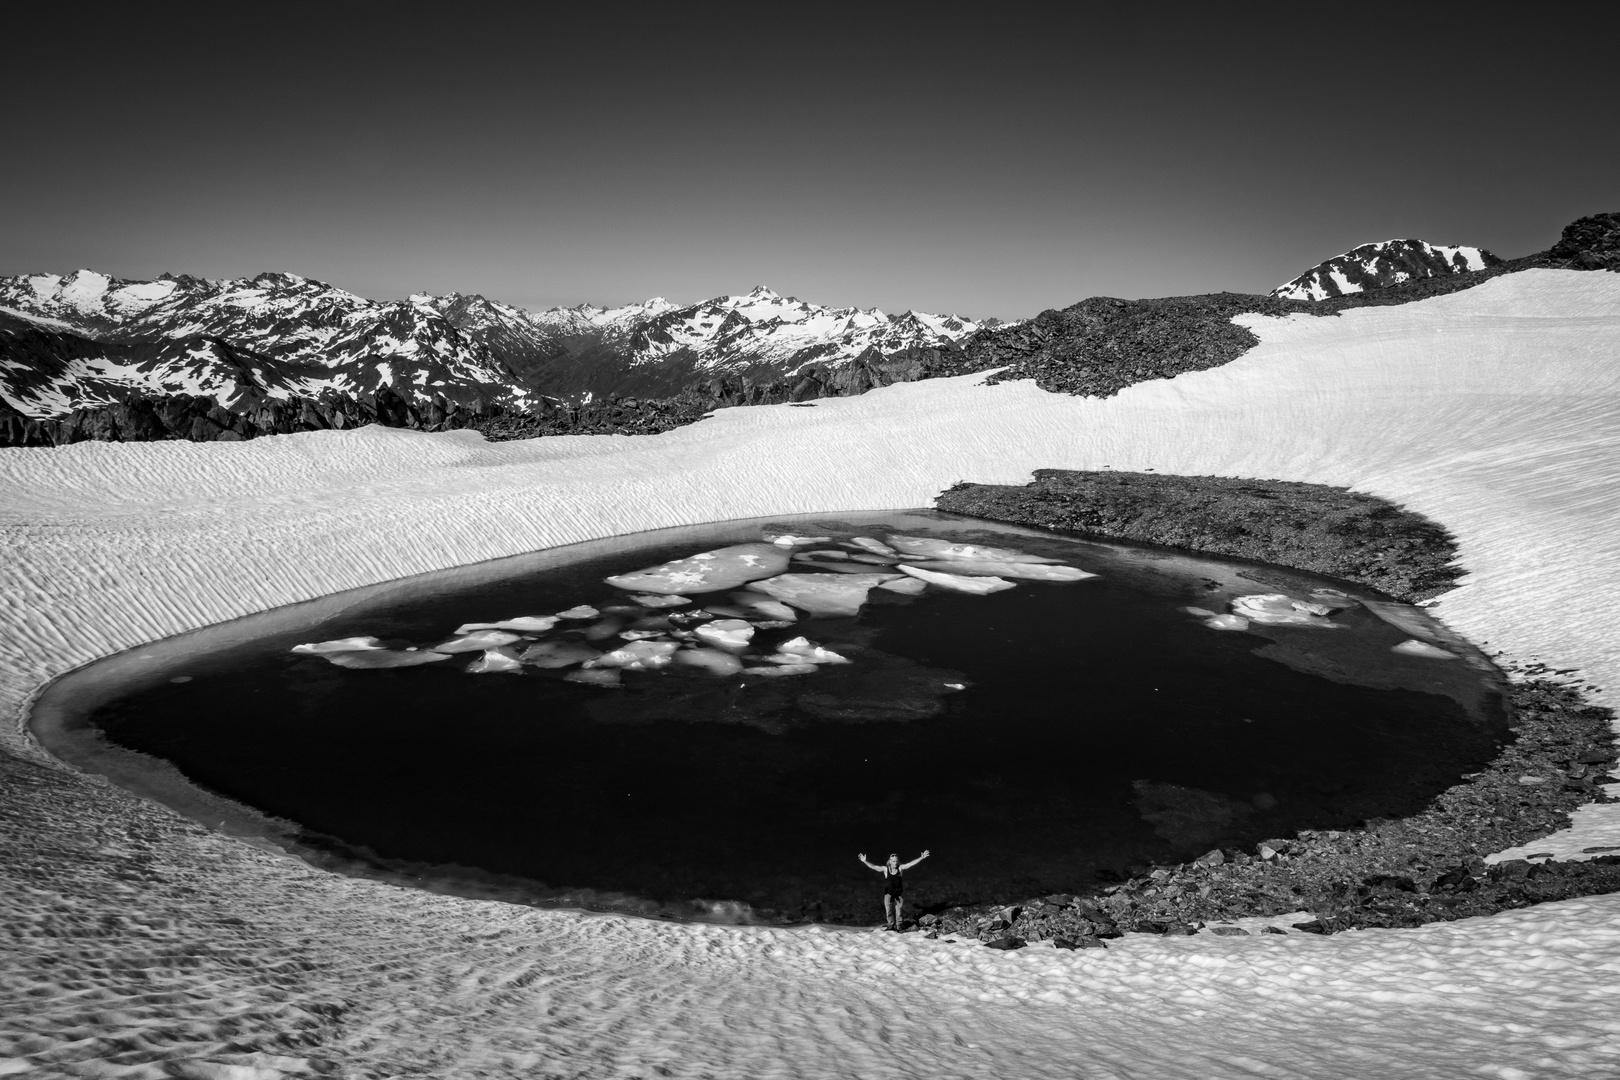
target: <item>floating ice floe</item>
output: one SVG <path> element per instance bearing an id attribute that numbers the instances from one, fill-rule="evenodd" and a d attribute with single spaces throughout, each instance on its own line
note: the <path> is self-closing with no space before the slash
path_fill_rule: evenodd
<path id="1" fill-rule="evenodd" d="M 740 651 L 748 647 L 756 628 L 752 624 L 740 619 L 720 619 L 696 627 L 693 632 L 698 639 L 710 645 L 721 649 Z"/>
<path id="2" fill-rule="evenodd" d="M 1209 628 L 1218 630 L 1239 631 L 1247 630 L 1251 622 L 1243 616 L 1232 614 L 1212 614 L 1207 618 L 1203 620 L 1203 625 Z"/>
<path id="3" fill-rule="evenodd" d="M 676 595 L 639 594 L 631 596 L 631 599 L 648 608 L 667 608 L 681 606 L 693 603 L 690 599 L 684 596 Z"/>
<path id="4" fill-rule="evenodd" d="M 520 635 L 506 631 L 494 630 L 479 630 L 431 647 L 433 651 L 446 654 L 481 651 L 511 644 L 520 640 Z"/>
<path id="5" fill-rule="evenodd" d="M 575 642 L 543 642 L 531 646 L 518 656 L 523 664 L 544 669 L 554 669 L 572 666 L 595 658 L 601 654 L 600 650 Z"/>
<path id="6" fill-rule="evenodd" d="M 647 593 L 715 593 L 779 573 L 787 569 L 788 549 L 771 544 L 732 544 L 647 568 L 606 578 L 609 586 Z"/>
<path id="7" fill-rule="evenodd" d="M 429 650 L 389 650 L 383 649 L 333 653 L 325 654 L 325 658 L 334 665 L 351 669 L 378 669 L 412 667 L 450 659 L 450 654 Z"/>
<path id="8" fill-rule="evenodd" d="M 716 648 L 687 648 L 676 652 L 672 658 L 674 663 L 700 668 L 718 676 L 727 676 L 739 673 L 743 670 L 742 660 L 730 653 Z"/>
<path id="9" fill-rule="evenodd" d="M 559 619 L 555 616 L 524 616 L 497 622 L 481 623 L 464 623 L 456 629 L 455 634 L 468 634 L 483 630 L 500 630 L 527 633 L 542 633 L 553 628 Z"/>
<path id="10" fill-rule="evenodd" d="M 601 614 L 596 608 L 589 605 L 580 605 L 558 613 L 556 614 L 557 619 L 580 620 L 595 618 Z"/>
<path id="11" fill-rule="evenodd" d="M 832 540 L 831 536 L 802 537 L 789 534 L 772 534 L 766 533 L 763 538 L 768 542 L 774 545 L 786 547 L 802 546 L 811 544 L 826 543 Z"/>
<path id="12" fill-rule="evenodd" d="M 516 651 L 508 646 L 484 651 L 482 656 L 467 667 L 468 673 L 521 673 L 523 665 Z"/>
<path id="13" fill-rule="evenodd" d="M 785 548 L 771 543 L 749 543 L 717 549 L 630 573 L 606 578 L 607 584 L 630 591 L 672 594 L 713 592 L 735 588 L 746 583 L 778 574 L 787 569 L 790 556 Z"/>
<path id="14" fill-rule="evenodd" d="M 866 574 L 881 573 L 881 571 L 875 571 L 873 565 L 852 560 L 840 561 L 813 559 L 808 559 L 795 556 L 793 561 L 801 566 L 812 567 L 827 571 L 848 574 Z M 900 575 L 891 573 L 885 576 L 895 577 Z"/>
<path id="15" fill-rule="evenodd" d="M 1031 580 L 1062 582 L 1081 581 L 1098 575 L 1065 565 L 1046 563 L 1035 563 L 982 559 L 948 559 L 909 564 L 925 570 L 973 575 L 1010 577 Z"/>
<path id="16" fill-rule="evenodd" d="M 751 589 L 764 593 L 817 617 L 853 616 L 859 612 L 871 588 L 891 579 L 893 574 L 857 573 L 844 575 L 787 573 L 751 584 Z"/>
<path id="17" fill-rule="evenodd" d="M 585 630 L 585 639 L 592 641 L 600 641 L 617 636 L 627 623 L 625 619 L 618 617 L 610 617 L 594 624 Z"/>
<path id="18" fill-rule="evenodd" d="M 876 587 L 904 595 L 921 595 L 926 589 L 926 583 L 919 578 L 908 576 L 904 576 L 881 583 Z"/>
<path id="19" fill-rule="evenodd" d="M 943 539 L 903 535 L 891 535 L 887 542 L 904 555 L 919 559 L 980 560 L 1004 561 L 1022 563 L 1056 563 L 1060 560 L 1033 555 L 1013 549 L 954 543 Z"/>
<path id="20" fill-rule="evenodd" d="M 609 668 L 637 671 L 657 670 L 670 664 L 673 655 L 679 647 L 675 642 L 662 642 L 642 640 L 633 642 L 585 662 L 583 666 L 588 669 Z"/>
<path id="21" fill-rule="evenodd" d="M 852 547 L 863 550 L 869 553 L 890 557 L 898 555 L 897 551 L 885 543 L 869 537 L 854 537 L 845 543 Z"/>
<path id="22" fill-rule="evenodd" d="M 1325 613 L 1321 605 L 1293 600 L 1284 594 L 1258 594 L 1236 598 L 1231 604 L 1234 614 L 1265 625 L 1292 625 L 1325 628 L 1337 628 L 1340 626 L 1323 617 Z"/>
<path id="23" fill-rule="evenodd" d="M 824 648 L 801 636 L 780 644 L 777 653 L 764 658 L 772 663 L 785 665 L 806 664 L 816 665 L 831 664 L 847 664 L 852 662 L 842 655 Z"/>
<path id="24" fill-rule="evenodd" d="M 968 576 L 930 570 L 903 563 L 896 567 L 907 574 L 926 583 L 969 594 L 982 595 L 1014 588 L 1016 583 L 993 576 Z"/>
<path id="25" fill-rule="evenodd" d="M 1441 660 L 1452 660 L 1457 659 L 1456 654 L 1432 644 L 1416 639 L 1409 639 L 1391 647 L 1391 651 L 1404 655 Z"/>
<path id="26" fill-rule="evenodd" d="M 379 640 L 372 636 L 357 636 L 316 643 L 297 644 L 289 651 L 303 655 L 324 655 L 338 653 L 386 649 Z"/>
<path id="27" fill-rule="evenodd" d="M 604 669 L 583 669 L 570 672 L 562 678 L 566 681 L 581 683 L 592 685 L 616 687 L 621 685 L 621 679 L 620 670 L 613 668 Z"/>
<path id="28" fill-rule="evenodd" d="M 792 608 L 781 602 L 750 590 L 743 590 L 730 594 L 730 598 L 735 604 L 751 613 L 773 620 L 791 623 L 797 620 L 797 615 Z"/>
<path id="29" fill-rule="evenodd" d="M 771 667 L 755 667 L 743 669 L 745 674 L 749 674 L 773 677 L 813 674 L 818 668 L 813 664 L 789 664 Z"/>

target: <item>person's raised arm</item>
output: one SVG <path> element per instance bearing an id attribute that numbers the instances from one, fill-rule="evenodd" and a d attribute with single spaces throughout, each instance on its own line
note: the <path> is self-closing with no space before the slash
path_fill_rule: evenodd
<path id="1" fill-rule="evenodd" d="M 899 868 L 902 870 L 909 869 L 919 864 L 930 855 L 929 851 L 925 849 L 918 858 L 904 864 Z"/>
<path id="2" fill-rule="evenodd" d="M 866 853 L 859 853 L 857 857 L 862 863 L 870 869 L 875 871 L 882 872 L 884 867 L 871 863 L 867 858 Z"/>

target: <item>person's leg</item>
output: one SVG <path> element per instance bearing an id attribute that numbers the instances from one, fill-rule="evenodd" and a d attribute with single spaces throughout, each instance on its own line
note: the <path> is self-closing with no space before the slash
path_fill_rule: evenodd
<path id="1" fill-rule="evenodd" d="M 893 912 L 896 898 L 888 893 L 884 893 L 885 927 L 891 927 L 895 925 L 895 918 Z"/>
<path id="2" fill-rule="evenodd" d="M 901 930 L 903 921 L 903 896 L 897 894 L 894 898 L 894 917 L 893 924 L 896 931 Z"/>

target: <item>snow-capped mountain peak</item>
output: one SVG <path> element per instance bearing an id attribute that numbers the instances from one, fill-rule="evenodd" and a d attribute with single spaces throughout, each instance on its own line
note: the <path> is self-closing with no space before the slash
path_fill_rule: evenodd
<path id="1" fill-rule="evenodd" d="M 1436 245 L 1413 239 L 1394 239 L 1383 242 L 1364 244 L 1320 264 L 1272 291 L 1272 295 L 1281 299 L 1318 300 L 1399 284 L 1412 279 L 1478 270 L 1501 263 L 1501 259 L 1480 248 Z"/>

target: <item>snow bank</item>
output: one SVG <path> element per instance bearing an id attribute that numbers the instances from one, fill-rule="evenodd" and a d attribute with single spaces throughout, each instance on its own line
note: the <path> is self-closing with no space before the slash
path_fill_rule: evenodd
<path id="1" fill-rule="evenodd" d="M 574 541 L 713 519 L 922 506 L 952 482 L 1022 483 L 1036 467 L 1148 469 L 1342 484 L 1404 503 L 1455 530 L 1470 577 L 1434 609 L 1452 627 L 1513 659 L 1575 668 L 1601 687 L 1619 687 L 1620 459 L 1620 275 L 1531 270 L 1420 303 L 1319 317 L 1243 317 L 1262 344 L 1229 366 L 1133 387 L 1105 402 L 1046 395 L 1027 382 L 982 387 L 979 375 L 891 387 L 857 398 L 723 411 L 703 423 L 655 437 L 571 437 L 488 445 L 469 432 L 432 435 L 375 428 L 215 444 L 150 443 L 1 451 L 0 701 L 8 750 L 42 760 L 18 730 L 26 702 L 46 679 L 100 656 L 193 627 L 362 584 Z M 0 982 L 8 997 L 75 979 L 93 989 L 61 1004 L 45 1044 L 8 1042 L 50 1020 L 0 1021 L 0 1073 L 8 1047 L 92 1047 L 133 1015 L 108 1011 L 132 954 L 169 956 L 163 975 L 200 1031 L 252 1028 L 230 1002 L 215 1006 L 208 956 L 175 962 L 168 934 L 209 943 L 251 935 L 277 963 L 230 984 L 292 986 L 289 1009 L 342 998 L 345 1019 L 312 1039 L 352 1071 L 621 1075 L 663 1067 L 673 1075 L 1105 1076 L 1613 1074 L 1620 1051 L 1613 992 L 1620 966 L 1620 897 L 1598 898 L 1418 930 L 1305 937 L 1130 939 L 1109 950 L 998 952 L 905 936 L 671 925 L 520 910 L 324 875 L 194 829 L 107 786 L 45 769 L 60 807 L 48 820 L 1 824 L 9 845 L 82 845 L 71 822 L 118 810 L 96 859 L 29 861 L 30 888 L 0 890 L 0 915 L 24 945 Z M 117 914 L 164 912 L 158 930 L 122 924 L 49 964 L 37 961 L 74 912 L 99 926 L 115 901 L 85 885 L 139 821 L 174 832 L 156 850 L 190 884 L 171 898 L 163 875 L 117 879 Z M 1593 807 L 1543 851 L 1620 842 L 1617 808 Z M 217 1058 L 220 1043 L 195 1034 L 163 1043 L 162 1054 Z"/>

